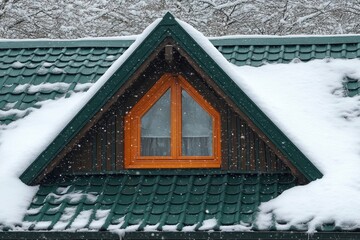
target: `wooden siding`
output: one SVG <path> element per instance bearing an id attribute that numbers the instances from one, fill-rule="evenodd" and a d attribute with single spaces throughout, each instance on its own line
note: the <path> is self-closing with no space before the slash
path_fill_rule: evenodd
<path id="1" fill-rule="evenodd" d="M 170 64 L 164 61 L 163 50 L 141 73 L 137 79 L 127 88 L 125 92 L 111 108 L 84 136 L 76 146 L 61 162 L 56 169 L 54 173 L 66 173 L 91 172 L 96 173 L 113 172 L 124 169 L 124 118 L 126 114 L 153 85 L 164 73 L 168 72 L 176 74 L 181 74 L 221 115 L 221 152 L 222 157 L 221 170 L 228 170 L 254 172 L 290 172 L 288 168 L 279 158 L 264 140 L 250 126 L 211 86 L 202 76 L 182 57 L 176 51 L 174 55 L 175 61 Z"/>

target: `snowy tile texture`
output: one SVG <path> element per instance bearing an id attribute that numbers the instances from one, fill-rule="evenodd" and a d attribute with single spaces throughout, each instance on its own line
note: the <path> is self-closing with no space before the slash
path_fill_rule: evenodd
<path id="1" fill-rule="evenodd" d="M 0 211 L 0 222 L 9 222 L 24 229 L 44 230 L 85 229 L 100 229 L 105 230 L 126 229 L 130 231 L 145 230 L 182 231 L 235 229 L 238 225 L 240 230 L 261 229 L 289 230 L 294 229 L 311 231 L 340 229 L 347 230 L 359 229 L 359 202 L 358 175 L 359 143 L 358 139 L 359 119 L 358 97 L 359 85 L 358 60 L 346 61 L 335 60 L 309 61 L 314 59 L 341 58 L 360 58 L 360 36 L 343 37 L 296 37 L 247 39 L 243 38 L 211 39 L 213 46 L 206 47 L 208 52 L 214 51 L 226 57 L 217 60 L 221 66 L 232 71 L 231 77 L 261 108 L 309 157 L 325 175 L 323 179 L 311 183 L 307 186 L 295 187 L 260 207 L 261 214 L 256 225 L 252 225 L 259 204 L 272 199 L 286 189 L 295 185 L 294 179 L 278 176 L 252 175 L 244 174 L 240 175 L 192 176 L 184 178 L 180 176 L 99 176 L 79 177 L 41 186 L 30 206 L 22 223 L 16 221 L 22 215 L 18 211 L 13 219 L 3 219 L 4 213 Z M 75 43 L 68 41 L 52 42 L 49 47 L 33 42 L 22 42 L 22 49 L 6 42 L 0 42 L 0 130 L 10 130 L 6 127 L 21 118 L 46 108 L 40 102 L 61 98 L 71 96 L 73 92 L 84 92 L 101 77 L 128 47 L 122 40 L 115 40 L 107 47 L 108 42 L 91 40 L 95 45 L 91 45 L 86 40 Z M 31 192 L 18 182 L 12 196 L 26 196 L 18 194 L 28 192 L 26 198 L 31 199 Z M 194 30 L 191 34 L 206 43 L 207 39 Z M 0 179 L 0 188 L 6 185 L 6 179 Z M 4 165 L 8 159 L 0 159 L 0 167 Z M 352 99 L 346 97 L 345 91 L 351 92 Z M 348 76 L 350 85 L 343 87 Z M 334 206 L 342 211 L 331 212 Z M 10 205 L 11 199 L 1 201 Z M 251 67 L 266 65 L 257 69 Z M 333 155 L 333 149 L 340 149 Z M 325 160 L 323 152 L 329 155 Z M 310 126 L 317 122 L 316 128 Z"/>
<path id="2" fill-rule="evenodd" d="M 27 212 L 21 228 L 31 230 L 70 230 L 87 229 L 102 230 L 123 229 L 129 231 L 160 230 L 165 231 L 171 229 L 181 231 L 219 230 L 230 226 L 241 225 L 243 230 L 250 230 L 254 228 L 253 223 L 260 203 L 274 198 L 284 191 L 296 185 L 296 179 L 289 173 L 281 174 L 233 174 L 211 175 L 116 175 L 68 177 L 41 185 Z"/>

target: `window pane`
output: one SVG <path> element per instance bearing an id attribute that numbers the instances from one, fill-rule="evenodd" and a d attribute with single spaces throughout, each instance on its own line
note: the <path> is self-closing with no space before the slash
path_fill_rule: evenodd
<path id="1" fill-rule="evenodd" d="M 170 113 L 171 115 L 170 106 L 170 88 L 146 113 L 141 119 L 141 156 L 170 156 Z"/>
<path id="2" fill-rule="evenodd" d="M 213 133 L 212 124 L 212 117 L 184 90 L 182 90 L 182 156 L 212 156 L 212 131 Z"/>

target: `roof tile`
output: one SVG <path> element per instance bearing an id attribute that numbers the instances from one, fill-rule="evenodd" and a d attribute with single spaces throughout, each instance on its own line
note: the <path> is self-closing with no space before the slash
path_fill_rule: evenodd
<path id="1" fill-rule="evenodd" d="M 75 82 L 84 83 L 95 82 L 124 51 L 128 47 L 115 47 L 107 48 L 103 46 L 95 47 L 46 47 L 2 49 L 0 45 L 0 83 L 3 87 L 0 90 L 0 102 L 2 102 L 0 110 L 5 110 L 6 102 L 19 102 L 19 104 L 14 105 L 14 109 L 24 110 L 33 106 L 42 101 L 59 97 L 68 96 L 67 92 L 73 90 L 76 85 L 70 85 L 67 89 L 55 90 L 41 88 L 37 94 L 24 94 L 16 92 L 15 86 L 28 84 L 35 85 L 60 82 L 71 83 Z M 8 124 L 20 117 L 15 115 L 0 119 L 0 124 Z M 25 90 L 31 86 L 24 86 Z M 81 88 L 85 92 L 88 88 Z"/>
<path id="2" fill-rule="evenodd" d="M 295 179 L 289 176 L 242 174 L 219 174 L 215 175 L 174 176 L 164 175 L 154 176 L 120 175 L 86 176 L 70 177 L 71 181 L 65 180 L 41 186 L 30 207 L 23 221 L 32 222 L 36 229 L 44 222 L 57 220 L 46 227 L 50 229 L 61 226 L 66 229 L 77 226 L 73 221 L 81 212 L 91 210 L 92 214 L 86 226 L 90 226 L 92 221 L 96 221 L 100 217 L 96 217 L 97 212 L 106 210 L 104 217 L 108 220 L 104 222 L 115 224 L 125 221 L 122 227 L 133 226 L 145 220 L 140 229 L 148 225 L 155 225 L 160 222 L 160 227 L 166 225 L 177 225 L 180 230 L 185 226 L 191 226 L 197 223 L 197 229 L 201 226 L 202 220 L 216 218 L 221 225 L 239 224 L 239 221 L 252 223 L 253 217 L 261 201 L 270 199 L 278 195 L 283 190 L 295 183 Z M 281 189 L 273 189 L 275 185 L 282 185 Z M 258 193 L 253 189 L 264 189 Z M 101 226 L 106 229 L 108 224 Z M 213 229 L 218 229 L 219 225 Z"/>

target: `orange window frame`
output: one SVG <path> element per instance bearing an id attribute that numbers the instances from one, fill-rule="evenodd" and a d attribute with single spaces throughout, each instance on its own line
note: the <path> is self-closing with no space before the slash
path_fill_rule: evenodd
<path id="1" fill-rule="evenodd" d="M 125 117 L 125 153 L 124 166 L 128 169 L 151 168 L 219 168 L 221 164 L 221 143 L 220 114 L 187 82 L 185 78 L 180 75 L 164 74 L 144 96 L 138 102 Z M 183 88 L 213 119 L 212 123 L 213 135 L 212 144 L 213 156 L 182 156 L 182 131 L 182 111 L 181 107 L 182 101 L 182 97 L 181 92 Z M 170 128 L 170 156 L 140 156 L 141 136 L 141 118 L 165 93 L 170 88 L 170 109 L 171 113 Z"/>

